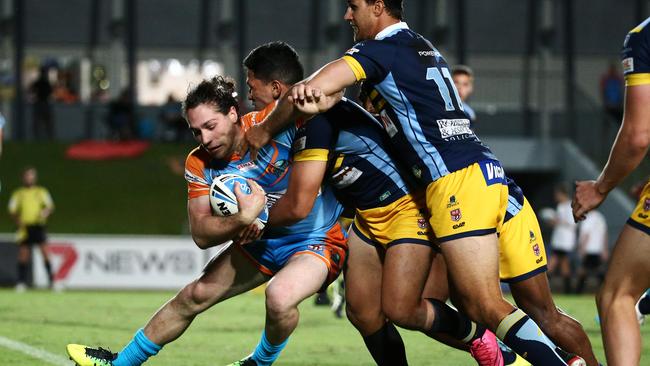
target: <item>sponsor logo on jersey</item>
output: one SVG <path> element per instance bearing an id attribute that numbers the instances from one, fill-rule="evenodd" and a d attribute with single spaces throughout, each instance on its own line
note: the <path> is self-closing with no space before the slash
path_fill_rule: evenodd
<path id="1" fill-rule="evenodd" d="M 416 178 L 420 179 L 422 175 L 422 171 L 418 166 L 414 166 L 413 168 L 412 166 L 412 172 Z"/>
<path id="2" fill-rule="evenodd" d="M 450 208 L 459 204 L 456 199 L 455 195 L 451 195 L 453 196 L 450 196 L 449 201 L 447 205 L 447 208 Z"/>
<path id="3" fill-rule="evenodd" d="M 461 210 L 459 209 L 455 209 L 450 211 L 451 219 L 454 221 L 459 221 L 462 217 Z"/>
<path id="4" fill-rule="evenodd" d="M 538 264 L 541 263 L 544 259 L 544 257 L 542 256 L 535 261 L 537 265 Z"/>
<path id="5" fill-rule="evenodd" d="M 356 48 L 352 47 L 354 48 L 351 48 L 345 52 L 346 54 L 353 55 L 355 53 L 359 52 L 360 50 Z"/>
<path id="6" fill-rule="evenodd" d="M 470 119 L 441 119 L 436 121 L 438 125 L 441 136 L 444 139 L 448 139 L 456 136 L 470 134 L 474 134 L 470 128 Z"/>
<path id="7" fill-rule="evenodd" d="M 529 243 L 533 243 L 536 239 L 534 232 L 531 229 L 529 232 Z"/>
<path id="8" fill-rule="evenodd" d="M 649 211 L 650 209 L 650 198 L 646 198 L 644 202 L 644 211 Z"/>
<path id="9" fill-rule="evenodd" d="M 294 141 L 293 146 L 293 150 L 294 152 L 298 152 L 304 150 L 306 145 L 306 141 L 307 137 L 306 136 L 302 136 Z"/>
<path id="10" fill-rule="evenodd" d="M 243 172 L 245 172 L 253 169 L 256 167 L 256 163 L 254 161 L 250 161 L 245 163 L 237 165 L 237 169 Z"/>
<path id="11" fill-rule="evenodd" d="M 505 174 L 504 169 L 500 166 L 499 162 L 493 161 L 483 161 L 479 163 L 487 185 L 490 185 L 500 183 L 505 183 Z"/>
<path id="12" fill-rule="evenodd" d="M 267 200 L 267 204 L 266 204 L 269 209 L 286 193 L 286 189 L 281 191 L 275 192 L 267 192 L 266 195 Z M 319 191 L 319 196 L 320 194 L 320 189 Z"/>
<path id="13" fill-rule="evenodd" d="M 457 229 L 461 228 L 465 226 L 465 222 L 461 222 L 461 223 L 453 225 L 453 229 Z"/>
<path id="14" fill-rule="evenodd" d="M 540 248 L 538 244 L 534 244 L 532 248 L 534 253 L 538 258 L 541 254 Z"/>
<path id="15" fill-rule="evenodd" d="M 265 172 L 279 177 L 280 176 L 285 173 L 289 165 L 288 161 L 283 159 L 271 163 L 271 164 L 266 167 Z"/>
<path id="16" fill-rule="evenodd" d="M 363 172 L 355 167 L 343 166 L 331 178 L 333 186 L 340 189 L 347 187 L 357 181 L 361 176 Z"/>
<path id="17" fill-rule="evenodd" d="M 622 65 L 623 73 L 625 74 L 630 73 L 634 71 L 634 59 L 631 57 L 629 57 L 622 60 Z"/>
<path id="18" fill-rule="evenodd" d="M 386 111 L 387 110 L 382 110 L 379 115 L 384 128 L 390 137 L 391 137 L 395 136 L 398 132 L 398 130 L 396 126 L 392 120 L 388 115 Z"/>
<path id="19" fill-rule="evenodd" d="M 389 196 L 390 198 L 391 193 L 388 191 L 384 192 L 379 198 L 379 201 L 383 201 L 387 199 Z"/>
<path id="20" fill-rule="evenodd" d="M 647 219 L 649 216 L 647 214 L 640 213 L 639 212 L 638 217 L 642 219 Z"/>

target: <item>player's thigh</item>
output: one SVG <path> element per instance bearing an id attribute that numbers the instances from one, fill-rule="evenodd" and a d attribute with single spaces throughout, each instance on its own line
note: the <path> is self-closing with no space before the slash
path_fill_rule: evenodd
<path id="1" fill-rule="evenodd" d="M 625 225 L 615 245 L 610 262 L 602 292 L 616 295 L 629 295 L 640 296 L 646 289 L 650 287 L 650 235 L 629 225 Z"/>
<path id="2" fill-rule="evenodd" d="M 383 250 L 359 237 L 354 230 L 349 230 L 348 245 L 349 251 L 347 264 L 344 271 L 346 300 L 351 311 L 355 312 L 360 312 L 365 310 L 372 311 L 377 313 L 381 312 L 381 291 L 383 264 L 383 260 L 381 252 Z"/>
<path id="3" fill-rule="evenodd" d="M 466 237 L 445 242 L 441 247 L 447 266 L 449 276 L 461 303 L 466 311 L 480 311 L 489 307 L 495 302 L 503 299 L 501 294 L 498 271 L 498 247 L 496 234 L 487 234 L 489 235 Z"/>
<path id="4" fill-rule="evenodd" d="M 205 267 L 202 274 L 192 285 L 193 296 L 208 300 L 209 302 L 216 303 L 248 291 L 262 284 L 267 281 L 269 277 L 260 272 L 254 264 L 244 255 L 242 250 L 235 243 L 223 252 L 213 258 Z"/>
<path id="5" fill-rule="evenodd" d="M 310 252 L 306 252 L 292 256 L 282 269 L 276 273 L 269 283 L 266 290 L 267 303 L 272 302 L 284 306 L 294 306 L 298 304 L 306 298 L 316 293 L 323 285 L 327 279 L 329 270 L 327 265 L 324 260 L 317 255 Z"/>
<path id="6" fill-rule="evenodd" d="M 427 280 L 422 296 L 424 298 L 433 298 L 442 301 L 446 301 L 449 297 L 449 289 L 447 273 L 447 267 L 445 263 L 443 255 L 439 252 L 435 252 L 432 261 Z"/>
<path id="7" fill-rule="evenodd" d="M 431 266 L 433 255 L 433 249 L 429 245 L 405 243 L 401 243 L 389 247 L 386 252 L 383 271 L 382 296 L 383 307 L 389 306 L 407 309 L 420 302 L 425 284 L 427 280 Z"/>

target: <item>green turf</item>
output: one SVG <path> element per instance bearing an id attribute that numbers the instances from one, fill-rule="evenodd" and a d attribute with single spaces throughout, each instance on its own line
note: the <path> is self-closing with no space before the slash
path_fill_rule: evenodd
<path id="1" fill-rule="evenodd" d="M 76 292 L 53 293 L 39 290 L 18 295 L 11 290 L 0 290 L 0 335 L 63 356 L 65 344 L 74 342 L 105 346 L 118 351 L 161 304 L 174 293 L 166 292 Z M 161 354 L 150 361 L 149 365 L 224 365 L 250 353 L 257 342 L 264 319 L 263 295 L 259 292 L 243 295 L 216 306 L 198 317 L 192 326 L 181 338 L 165 347 Z M 372 361 L 355 329 L 345 320 L 335 319 L 327 307 L 314 306 L 311 298 L 301 306 L 301 322 L 276 365 L 372 365 Z M 475 365 L 468 355 L 438 344 L 418 333 L 402 331 L 411 365 Z M 594 319 L 596 311 L 592 296 L 556 296 L 556 303 L 582 322 L 591 340 L 597 356 L 603 360 L 603 351 L 598 326 Z M 0 348 L 0 365 L 46 365 L 41 361 L 35 360 L 18 352 Z M 650 342 L 650 327 L 646 326 L 641 328 L 645 343 Z M 650 360 L 650 351 L 645 350 L 642 360 Z"/>
<path id="2" fill-rule="evenodd" d="M 0 178 L 2 185 L 0 196 L 0 232 L 10 232 L 14 229 L 6 211 L 10 191 L 20 185 L 22 169 L 28 165 L 35 166 L 39 172 L 39 183 L 47 187 L 52 194 L 56 207 L 49 224 L 50 232 L 63 233 L 113 233 L 136 234 L 181 234 L 186 226 L 186 184 L 182 175 L 172 173 L 168 163 L 169 159 L 176 159 L 182 164 L 187 153 L 193 148 L 193 144 L 153 144 L 147 152 L 139 158 L 107 161 L 82 161 L 66 159 L 64 154 L 68 145 L 57 143 L 6 143 L 0 161 Z"/>

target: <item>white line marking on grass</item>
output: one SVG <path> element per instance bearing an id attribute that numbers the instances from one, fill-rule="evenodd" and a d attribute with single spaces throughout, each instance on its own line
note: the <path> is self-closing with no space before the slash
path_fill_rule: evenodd
<path id="1" fill-rule="evenodd" d="M 0 347 L 3 347 L 17 351 L 27 355 L 33 358 L 36 358 L 44 361 L 51 365 L 64 366 L 70 366 L 71 362 L 67 358 L 48 352 L 44 350 L 33 347 L 27 344 L 4 337 L 0 335 Z"/>

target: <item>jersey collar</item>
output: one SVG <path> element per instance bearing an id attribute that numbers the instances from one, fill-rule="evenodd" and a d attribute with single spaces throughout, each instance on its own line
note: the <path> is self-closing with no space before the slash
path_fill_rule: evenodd
<path id="1" fill-rule="evenodd" d="M 393 24 L 385 28 L 376 35 L 375 38 L 376 40 L 380 40 L 387 37 L 400 30 L 405 29 L 409 29 L 409 28 L 406 22 L 399 22 L 394 24 Z"/>

